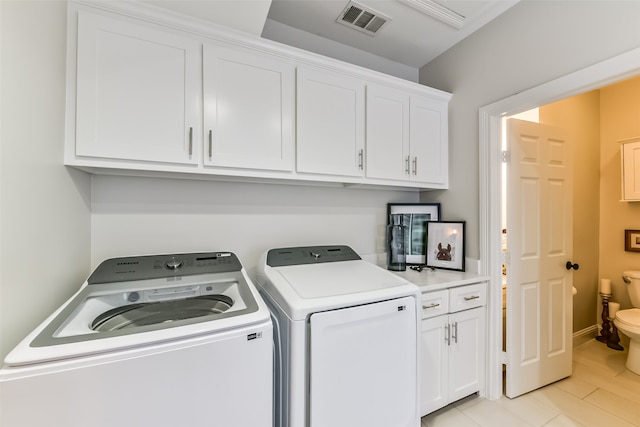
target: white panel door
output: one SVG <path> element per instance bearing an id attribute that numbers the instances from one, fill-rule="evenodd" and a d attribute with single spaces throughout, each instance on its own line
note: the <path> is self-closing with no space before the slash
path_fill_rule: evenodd
<path id="1" fill-rule="evenodd" d="M 368 85 L 366 92 L 366 177 L 373 178 L 403 180 L 409 180 L 410 155 L 409 150 L 409 95 L 405 93 L 380 86 Z"/>
<path id="2" fill-rule="evenodd" d="M 449 401 L 449 346 L 450 340 L 448 315 L 444 315 L 422 320 L 421 351 L 421 414 L 425 415 L 434 411 L 446 405 Z"/>
<path id="3" fill-rule="evenodd" d="M 363 176 L 364 164 L 365 99 L 364 95 L 365 87 L 362 80 L 327 71 L 299 67 L 297 71 L 297 172 L 349 176 Z"/>
<path id="4" fill-rule="evenodd" d="M 80 11 L 78 19 L 76 134 L 76 155 L 107 158 L 183 164 L 198 164 L 201 118 L 201 74 L 199 69 L 200 45 L 198 41 L 153 28 Z"/>
<path id="5" fill-rule="evenodd" d="M 507 217 L 509 262 L 507 269 L 507 376 L 506 394 L 509 398 L 517 396 L 571 375 L 572 360 L 572 273 L 566 269 L 566 261 L 572 261 L 572 160 L 570 142 L 562 129 L 525 121 L 510 119 L 507 123 L 509 160 L 507 164 Z"/>
<path id="6" fill-rule="evenodd" d="M 206 43 L 203 49 L 204 121 L 205 142 L 204 165 L 289 171 L 293 169 L 294 68 L 290 62 L 239 47 L 230 48 Z"/>
<path id="7" fill-rule="evenodd" d="M 411 296 L 389 301 L 312 314 L 310 320 L 309 413 L 310 427 L 418 427 L 420 423 L 417 398 L 418 394 L 417 362 L 418 348 L 416 301 Z"/>
<path id="8" fill-rule="evenodd" d="M 410 179 L 413 181 L 448 186 L 448 108 L 446 103 L 435 101 L 428 98 L 412 95 L 410 111 L 410 152 L 411 172 Z"/>

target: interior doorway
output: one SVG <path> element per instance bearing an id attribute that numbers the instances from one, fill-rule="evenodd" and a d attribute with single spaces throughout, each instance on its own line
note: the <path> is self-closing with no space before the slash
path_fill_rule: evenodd
<path id="1" fill-rule="evenodd" d="M 546 104 L 614 83 L 636 75 L 640 74 L 640 48 L 595 65 L 481 108 L 479 113 L 480 165 L 480 233 L 481 272 L 489 276 L 491 285 L 488 304 L 488 320 L 489 336 L 486 396 L 491 399 L 498 399 L 502 394 L 502 268 L 502 262 L 501 167 L 502 152 L 500 131 L 502 118 Z"/>

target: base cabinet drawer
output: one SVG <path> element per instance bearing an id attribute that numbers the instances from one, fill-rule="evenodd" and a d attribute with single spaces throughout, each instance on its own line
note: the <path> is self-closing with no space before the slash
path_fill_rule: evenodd
<path id="1" fill-rule="evenodd" d="M 469 309 L 484 306 L 486 305 L 486 287 L 484 283 L 476 284 L 449 289 L 449 312 L 455 312 Z"/>
<path id="2" fill-rule="evenodd" d="M 449 294 L 448 290 L 444 290 L 440 291 L 427 293 L 422 295 L 422 319 L 433 317 L 448 313 L 449 301 Z"/>

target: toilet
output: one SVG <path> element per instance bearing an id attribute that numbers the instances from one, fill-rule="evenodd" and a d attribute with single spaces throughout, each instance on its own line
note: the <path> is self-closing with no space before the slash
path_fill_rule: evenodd
<path id="1" fill-rule="evenodd" d="M 636 270 L 634 271 L 625 271 L 622 277 L 627 286 L 627 289 L 633 308 L 617 311 L 614 322 L 619 331 L 630 338 L 629 350 L 626 363 L 626 368 L 640 376 L 640 271 Z"/>

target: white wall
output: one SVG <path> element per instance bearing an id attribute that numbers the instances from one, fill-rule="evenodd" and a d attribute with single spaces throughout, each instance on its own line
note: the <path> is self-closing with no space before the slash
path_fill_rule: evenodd
<path id="1" fill-rule="evenodd" d="M 270 248 L 306 245 L 335 244 L 347 244 L 368 260 L 376 261 L 377 255 L 384 252 L 384 236 L 386 221 L 386 203 L 391 202 L 414 203 L 418 201 L 418 192 L 271 184 L 236 183 L 171 179 L 94 176 L 92 188 L 92 267 L 110 257 L 159 253 L 227 250 L 236 253 L 252 276 L 261 255 Z"/>
<path id="2" fill-rule="evenodd" d="M 0 238 L 0 360 L 22 338 L 65 300 L 82 282 L 89 271 L 90 227 L 90 182 L 88 176 L 75 170 L 68 170 L 62 165 L 63 154 L 65 93 L 66 3 L 57 1 L 13 1 L 1 0 L 0 7 L 1 75 Z"/>
<path id="3" fill-rule="evenodd" d="M 620 302 L 622 310 L 632 307 L 627 288 L 621 277 L 624 271 L 633 270 L 640 270 L 640 253 L 624 251 L 624 230 L 629 229 L 636 230 L 640 229 L 640 202 L 620 202 L 622 172 L 621 168 L 620 141 L 640 137 L 640 76 L 606 87 L 600 91 L 601 120 L 600 137 L 601 141 L 600 164 L 600 215 L 599 238 L 600 242 L 599 255 L 599 272 L 601 278 L 610 278 L 612 286 L 612 301 Z"/>
<path id="4" fill-rule="evenodd" d="M 478 139 L 478 114 L 479 108 L 640 46 L 640 2 L 599 0 L 587 1 L 534 1 L 524 0 L 497 18 L 484 28 L 455 46 L 420 70 L 420 83 L 453 93 L 449 108 L 450 168 L 450 190 L 445 192 L 423 193 L 423 201 L 441 201 L 446 216 L 467 219 L 467 245 L 469 257 L 479 258 L 479 193 L 477 177 L 479 168 Z"/>
<path id="5" fill-rule="evenodd" d="M 267 18 L 262 34 L 263 38 L 278 42 L 349 63 L 387 74 L 413 82 L 417 82 L 419 76 L 418 69 L 357 49 L 311 33 L 306 32 Z"/>

